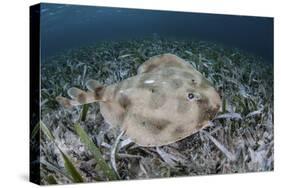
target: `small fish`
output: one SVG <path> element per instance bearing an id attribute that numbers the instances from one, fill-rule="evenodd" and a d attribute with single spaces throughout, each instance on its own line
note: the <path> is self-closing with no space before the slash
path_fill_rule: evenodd
<path id="1" fill-rule="evenodd" d="M 208 121 L 215 117 L 221 106 L 221 100 L 219 95 L 210 82 L 188 62 L 172 54 L 165 54 L 152 57 L 143 63 L 138 69 L 137 75 L 134 76 L 115 84 L 106 86 L 102 85 L 97 80 L 89 80 L 86 84 L 89 91 L 84 91 L 77 88 L 69 88 L 68 95 L 73 99 L 68 99 L 61 96 L 57 96 L 57 101 L 66 107 L 68 107 L 97 102 L 100 104 L 100 110 L 106 122 L 115 127 L 120 127 L 129 138 L 138 145 L 147 147 L 167 145 L 173 143 L 199 131 L 209 125 Z"/>

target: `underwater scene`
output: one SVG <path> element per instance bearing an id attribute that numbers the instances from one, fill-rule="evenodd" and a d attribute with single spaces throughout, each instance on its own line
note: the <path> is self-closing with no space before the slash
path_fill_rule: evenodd
<path id="1" fill-rule="evenodd" d="M 34 163 L 40 163 L 40 184 L 65 184 L 69 183 L 129 180 L 220 174 L 272 171 L 274 167 L 273 88 L 273 18 L 196 13 L 71 5 L 55 4 L 40 4 L 40 83 L 40 100 L 41 120 L 31 132 L 33 138 L 40 135 L 40 143 L 31 146 L 40 150 L 40 155 Z"/>

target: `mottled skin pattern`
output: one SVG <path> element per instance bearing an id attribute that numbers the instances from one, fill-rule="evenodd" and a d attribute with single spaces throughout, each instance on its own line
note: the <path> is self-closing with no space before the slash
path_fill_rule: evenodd
<path id="1" fill-rule="evenodd" d="M 221 100 L 218 94 L 208 81 L 186 61 L 170 53 L 149 58 L 138 70 L 138 74 L 119 83 L 105 87 L 96 84 L 88 84 L 91 92 L 84 92 L 80 90 L 74 90 L 69 94 L 75 99 L 71 101 L 61 97 L 58 99 L 61 103 L 65 103 L 74 105 L 99 101 L 101 112 L 104 118 L 110 125 L 119 127 L 124 130 L 126 135 L 139 145 L 144 146 L 159 146 L 169 144 L 184 138 L 198 131 L 208 125 L 208 121 L 214 118 L 221 106 Z"/>

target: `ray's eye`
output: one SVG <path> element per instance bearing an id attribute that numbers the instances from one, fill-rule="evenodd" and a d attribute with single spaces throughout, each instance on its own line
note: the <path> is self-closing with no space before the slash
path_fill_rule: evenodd
<path id="1" fill-rule="evenodd" d="M 188 99 L 192 100 L 194 98 L 194 94 L 193 93 L 189 93 L 188 95 Z"/>
<path id="2" fill-rule="evenodd" d="M 195 100 L 196 101 L 202 99 L 201 95 L 199 95 L 201 94 L 194 91 L 190 91 L 190 90 L 186 92 L 186 100 L 189 101 L 190 101 L 190 102 Z"/>

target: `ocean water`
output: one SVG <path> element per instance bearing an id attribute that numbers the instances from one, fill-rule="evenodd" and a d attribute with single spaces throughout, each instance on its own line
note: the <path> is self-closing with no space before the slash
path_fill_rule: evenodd
<path id="1" fill-rule="evenodd" d="M 55 4 L 41 4 L 41 57 L 44 58 L 59 54 L 61 52 L 66 50 L 94 44 L 104 41 L 117 41 L 148 37 L 158 37 L 182 39 L 200 40 L 213 42 L 233 48 L 238 48 L 244 51 L 258 56 L 263 58 L 268 62 L 273 62 L 273 18 L 261 17 L 238 16 L 211 14 L 147 10 L 118 8 Z"/>

